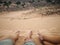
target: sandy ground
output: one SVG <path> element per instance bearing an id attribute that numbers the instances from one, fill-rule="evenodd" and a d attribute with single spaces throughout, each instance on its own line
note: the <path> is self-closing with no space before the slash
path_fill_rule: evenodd
<path id="1" fill-rule="evenodd" d="M 23 11 L 9 12 L 5 12 L 7 13 L 0 14 L 0 36 L 3 35 L 11 35 L 15 34 L 16 31 L 19 30 L 21 31 L 21 34 L 19 35 L 23 36 L 27 36 L 30 30 L 31 31 L 32 29 L 34 36 L 33 34 L 33 38 L 35 35 L 35 37 L 39 35 L 36 34 L 39 32 L 44 35 L 52 37 L 56 36 L 60 37 L 60 16 L 55 15 L 51 16 L 41 16 L 41 15 L 36 13 L 32 10 L 25 10 L 27 11 Z M 39 39 L 35 39 L 37 43 L 38 42 L 38 44 L 36 45 L 39 45 L 39 43 L 37 40 Z M 19 43 L 17 44 L 18 45 L 19 45 Z M 21 42 L 21 41 L 20 40 L 20 42 Z M 20 44 L 20 45 L 21 45 L 22 44 Z M 48 45 L 48 44 L 47 43 L 47 45 Z"/>

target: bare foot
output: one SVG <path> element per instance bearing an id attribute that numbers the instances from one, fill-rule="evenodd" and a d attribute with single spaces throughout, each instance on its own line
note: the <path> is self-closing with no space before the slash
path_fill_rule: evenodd
<path id="1" fill-rule="evenodd" d="M 17 30 L 16 34 L 19 38 L 20 32 L 21 31 L 18 31 Z"/>
<path id="2" fill-rule="evenodd" d="M 32 35 L 33 35 L 32 31 L 30 31 L 29 36 L 28 35 L 25 39 L 25 41 L 31 40 L 32 39 Z"/>
<path id="3" fill-rule="evenodd" d="M 38 33 L 40 42 L 43 44 L 41 45 L 45 45 L 44 42 L 44 38 L 42 34 L 40 33 Z"/>
<path id="4" fill-rule="evenodd" d="M 33 33 L 31 30 L 30 33 L 29 37 L 31 40 Z"/>
<path id="5" fill-rule="evenodd" d="M 44 36 L 40 34 L 40 33 L 38 33 L 40 41 L 41 39 L 42 41 L 44 37 L 42 37 Z"/>
<path id="6" fill-rule="evenodd" d="M 17 31 L 16 34 L 15 42 L 16 41 L 20 38 L 20 31 Z"/>

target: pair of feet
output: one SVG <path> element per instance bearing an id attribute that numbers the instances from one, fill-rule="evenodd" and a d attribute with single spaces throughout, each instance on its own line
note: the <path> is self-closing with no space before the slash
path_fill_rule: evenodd
<path id="1" fill-rule="evenodd" d="M 32 39 L 33 32 L 31 31 L 30 30 L 29 36 L 25 38 L 25 40 Z M 42 39 L 43 41 L 43 37 L 39 32 L 38 35 L 41 41 Z M 20 36 L 20 31 L 17 31 L 16 34 L 17 34 L 17 38 L 21 37 Z"/>
<path id="2" fill-rule="evenodd" d="M 30 38 L 31 40 L 33 33 L 34 32 L 30 31 L 29 36 L 24 39 Z M 20 31 L 18 31 L 16 32 L 17 38 L 20 37 Z"/>

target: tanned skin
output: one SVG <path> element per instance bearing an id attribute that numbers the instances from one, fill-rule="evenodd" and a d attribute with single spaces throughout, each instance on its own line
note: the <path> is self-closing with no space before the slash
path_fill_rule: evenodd
<path id="1" fill-rule="evenodd" d="M 58 37 L 50 38 L 52 37 L 45 36 L 40 33 L 38 33 L 39 37 L 40 42 L 41 40 L 42 45 L 45 45 L 44 42 L 45 41 L 49 43 L 51 43 L 55 45 L 56 45 L 60 44 L 60 41 Z"/>
<path id="2" fill-rule="evenodd" d="M 11 37 L 13 36 L 7 37 L 3 37 L 5 36 L 0 37 L 0 41 L 3 40 L 8 39 L 12 39 L 14 43 L 14 45 L 15 45 L 15 44 L 19 38 L 20 36 L 19 37 L 20 31 L 17 31 L 16 33 L 16 37 Z"/>
<path id="3" fill-rule="evenodd" d="M 30 30 L 29 36 L 25 38 L 25 42 L 31 39 L 32 39 L 33 32 L 31 31 Z"/>
<path id="4" fill-rule="evenodd" d="M 12 40 L 14 40 L 14 45 L 15 45 L 15 44 L 20 37 L 19 34 L 20 36 L 20 31 L 17 31 L 16 33 L 16 37 Z"/>

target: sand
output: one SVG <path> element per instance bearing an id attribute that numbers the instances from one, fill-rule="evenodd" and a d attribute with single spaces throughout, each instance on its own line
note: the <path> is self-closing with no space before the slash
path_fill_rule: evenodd
<path id="1" fill-rule="evenodd" d="M 32 30 L 33 31 L 33 38 L 36 40 L 36 42 L 38 42 L 38 44 L 37 45 L 39 45 L 39 41 L 37 41 L 38 39 L 36 37 L 38 37 L 37 33 L 40 32 L 42 34 L 50 37 L 54 37 L 55 36 L 56 37 L 57 36 L 57 37 L 60 37 L 60 16 L 55 14 L 55 15 L 51 15 L 51 16 L 41 16 L 41 14 L 38 14 L 38 13 L 34 12 L 34 10 L 16 11 L 15 12 L 5 12 L 6 13 L 0 14 L 0 37 L 2 35 L 8 36 L 8 35 L 15 35 L 15 32 L 19 30 L 21 31 L 21 34 L 20 35 L 25 37 L 28 36 L 29 32 Z M 17 45 L 22 45 L 21 43 L 24 41 L 22 40 L 22 42 L 21 41 L 18 41 L 18 44 Z M 50 45 L 47 43 L 47 45 Z M 23 38 L 23 37 L 22 37 Z M 21 40 L 21 39 L 20 40 Z M 21 43 L 20 42 L 21 42 Z M 20 43 L 20 44 L 19 44 Z"/>

